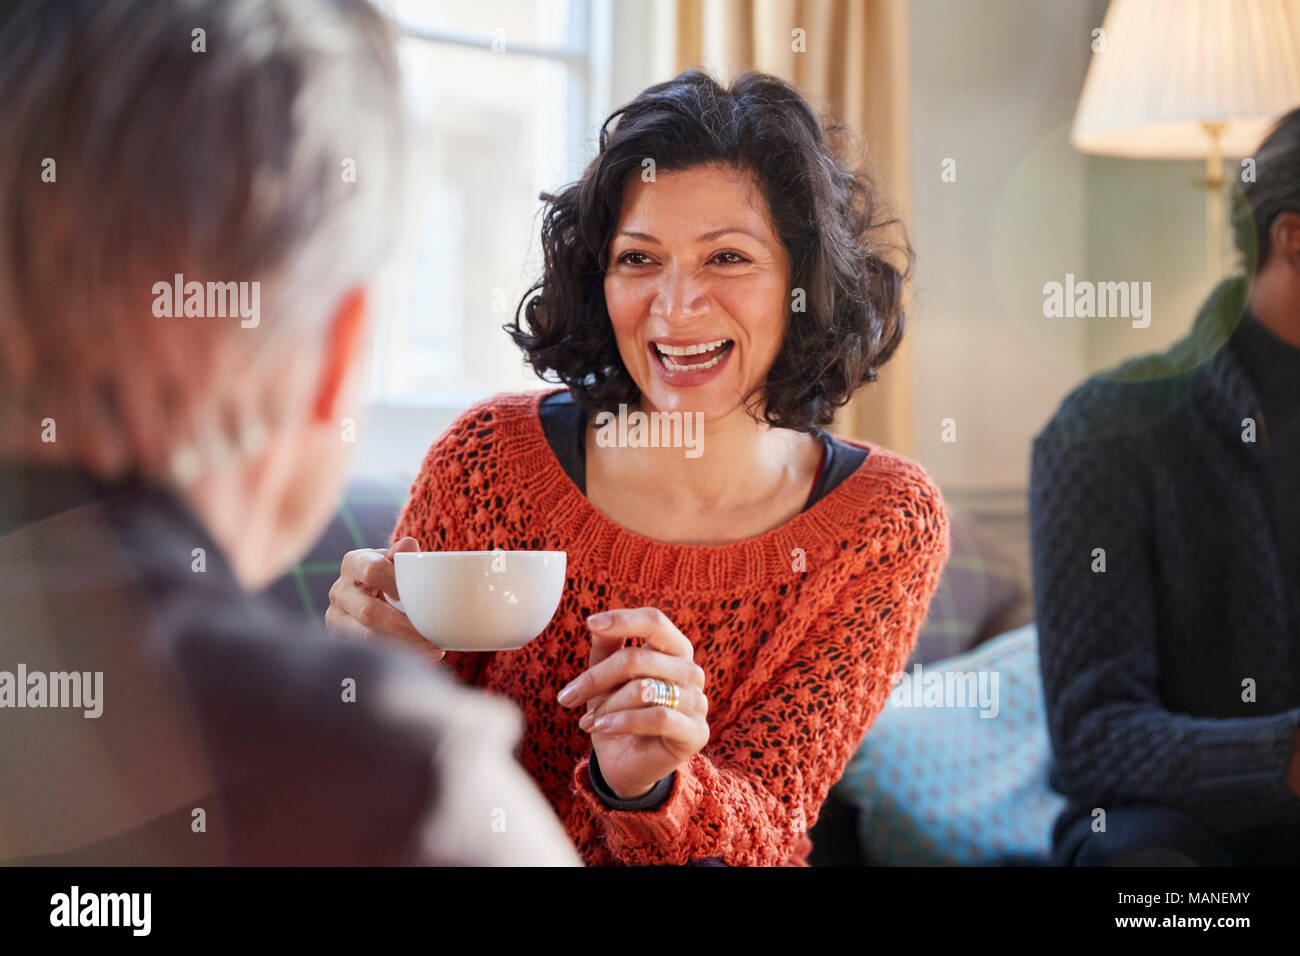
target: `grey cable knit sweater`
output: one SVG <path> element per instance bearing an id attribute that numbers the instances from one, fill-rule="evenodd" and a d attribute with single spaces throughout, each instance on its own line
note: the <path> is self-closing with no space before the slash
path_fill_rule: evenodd
<path id="1" fill-rule="evenodd" d="M 1042 675 L 1054 760 L 1051 783 L 1071 799 L 1065 814 L 1078 815 L 1124 803 L 1151 803 L 1184 810 L 1223 836 L 1261 826 L 1300 824 L 1300 803 L 1284 783 L 1300 711 L 1300 582 L 1287 579 L 1278 545 L 1280 513 L 1274 490 L 1275 451 L 1234 336 L 1245 310 L 1247 285 L 1240 277 L 1221 283 L 1203 307 L 1190 334 L 1166 353 L 1131 361 L 1084 384 L 1069 396 L 1032 446 L 1031 530 Z M 1255 420 L 1255 441 L 1246 441 L 1247 419 Z"/>

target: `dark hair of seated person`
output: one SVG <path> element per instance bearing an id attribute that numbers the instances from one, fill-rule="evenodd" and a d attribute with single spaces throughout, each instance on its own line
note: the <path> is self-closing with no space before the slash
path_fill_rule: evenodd
<path id="1" fill-rule="evenodd" d="M 1231 200 L 1231 217 L 1234 246 L 1241 252 L 1249 275 L 1257 273 L 1260 266 L 1268 261 L 1272 250 L 1271 229 L 1279 214 L 1286 212 L 1300 213 L 1300 107 L 1296 107 L 1275 122 L 1251 159 L 1252 176 L 1242 175 L 1234 185 Z"/>

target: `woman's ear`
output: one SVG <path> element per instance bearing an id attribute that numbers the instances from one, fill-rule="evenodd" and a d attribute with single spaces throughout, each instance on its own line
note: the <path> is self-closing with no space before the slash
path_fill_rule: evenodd
<path id="1" fill-rule="evenodd" d="M 339 415 L 345 387 L 353 370 L 360 362 L 366 327 L 369 317 L 369 297 L 365 287 L 353 287 L 341 298 L 329 323 L 313 407 L 313 417 L 319 424 L 334 421 Z"/>

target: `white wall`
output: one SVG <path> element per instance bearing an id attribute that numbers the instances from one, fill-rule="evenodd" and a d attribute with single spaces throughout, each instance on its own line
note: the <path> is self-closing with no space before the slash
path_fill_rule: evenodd
<path id="1" fill-rule="evenodd" d="M 1014 0 L 911 0 L 912 205 L 913 237 L 918 259 L 912 327 L 916 390 L 916 456 L 945 489 L 1014 487 L 1026 484 L 1028 439 L 1085 367 L 1086 341 L 1083 326 L 1043 320 L 1041 287 L 1051 276 L 1086 272 L 1087 159 L 1068 147 L 1067 134 L 1089 55 L 1089 4 Z M 956 421 L 957 442 L 942 442 L 941 422 L 949 417 Z M 941 182 L 941 165 L 947 157 L 956 160 L 956 182 Z"/>
<path id="2" fill-rule="evenodd" d="M 1204 194 L 1193 186 L 1194 179 L 1204 176 L 1204 162 L 1147 162 L 1089 157 L 1088 266 L 1097 279 L 1151 281 L 1151 320 L 1149 328 L 1133 328 L 1131 323 L 1096 320 L 1089 322 L 1087 363 L 1091 372 L 1111 367 L 1124 358 L 1166 348 L 1188 331 L 1195 313 L 1213 285 L 1206 271 L 1204 245 L 1206 232 Z M 1232 272 L 1233 257 L 1225 256 L 1225 266 Z M 1225 214 L 1225 245 L 1230 245 Z"/>
<path id="3" fill-rule="evenodd" d="M 1204 292 L 1204 197 L 1190 185 L 1198 164 L 1101 159 L 1080 154 L 1068 144 L 1068 133 L 1091 52 L 1091 30 L 1102 23 L 1106 0 L 911 0 L 912 208 L 918 267 L 913 325 L 916 390 L 917 457 L 953 497 L 999 490 L 1013 497 L 1027 489 L 1029 443 L 1068 392 L 1085 377 L 1126 357 L 1162 348 L 1184 333 Z M 1043 284 L 1064 279 L 1067 272 L 1092 281 L 1138 280 L 1152 282 L 1153 320 L 1146 330 L 1117 319 L 1051 319 L 1043 317 Z M 957 160 L 957 182 L 940 182 L 940 164 L 946 156 Z M 947 417 L 957 420 L 957 443 L 942 442 L 940 422 Z"/>

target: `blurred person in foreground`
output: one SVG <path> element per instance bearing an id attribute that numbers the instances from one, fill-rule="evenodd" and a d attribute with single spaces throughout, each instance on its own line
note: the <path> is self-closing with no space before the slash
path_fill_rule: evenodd
<path id="1" fill-rule="evenodd" d="M 5 225 L 0 265 L 0 757 L 6 792 L 0 807 L 0 856 L 9 862 L 83 864 L 578 864 L 578 857 L 544 800 L 510 754 L 522 728 L 515 708 L 463 688 L 410 651 L 338 641 L 249 597 L 306 549 L 334 508 L 349 452 L 340 428 L 357 410 L 368 298 L 399 176 L 402 130 L 395 57 L 387 24 L 364 0 L 36 0 L 6 4 L 0 14 L 0 205 Z"/>
<path id="2" fill-rule="evenodd" d="M 1044 687 L 1055 759 L 1053 782 L 1070 799 L 1053 832 L 1054 856 L 1061 865 L 1266 865 L 1300 863 L 1300 426 L 1300 109 L 1279 120 L 1255 154 L 1257 176 L 1234 193 L 1234 231 L 1247 273 L 1221 282 L 1203 307 L 1189 335 L 1163 354 L 1133 360 L 1086 383 L 1068 397 L 1034 444 L 1031 501 L 1035 583 Z"/>

